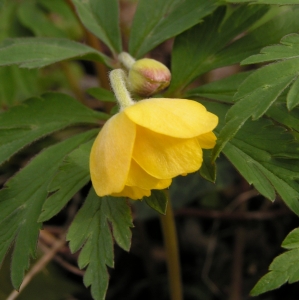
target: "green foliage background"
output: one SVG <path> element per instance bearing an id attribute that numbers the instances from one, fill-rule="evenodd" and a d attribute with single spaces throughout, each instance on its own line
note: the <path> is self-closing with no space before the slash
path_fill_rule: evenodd
<path id="1" fill-rule="evenodd" d="M 262 195 L 273 202 L 279 196 L 295 214 L 299 215 L 299 144 L 298 140 L 299 122 L 299 8 L 298 1 L 276 0 L 269 1 L 165 0 L 154 1 L 139 0 L 130 31 L 127 48 L 133 57 L 140 58 L 171 37 L 174 41 L 171 56 L 172 81 L 168 90 L 164 92 L 163 97 L 198 99 L 221 120 L 215 132 L 219 137 L 214 151 L 205 153 L 205 163 L 200 172 L 205 179 L 214 182 L 219 155 L 224 155 L 245 179 Z M 111 111 L 99 112 L 62 91 L 70 87 L 70 83 L 59 75 L 57 69 L 66 64 L 70 72 L 80 77 L 84 71 L 75 61 L 81 60 L 104 64 L 107 70 L 118 66 L 117 56 L 123 49 L 122 37 L 123 33 L 119 24 L 119 0 L 72 0 L 75 10 L 84 27 L 91 32 L 103 43 L 105 51 L 99 51 L 83 41 L 83 30 L 67 2 L 59 0 L 41 0 L 9 1 L 1 0 L 0 5 L 0 108 L 0 163 L 9 164 L 11 157 L 35 141 L 54 134 L 55 140 L 38 153 L 18 172 L 7 181 L 0 193 L 0 262 L 12 246 L 11 278 L 14 288 L 18 290 L 29 267 L 30 258 L 36 257 L 36 244 L 42 223 L 52 218 L 89 182 L 88 160 L 90 148 L 101 124 L 110 117 Z M 71 224 L 67 236 L 72 253 L 81 249 L 78 262 L 80 268 L 87 267 L 84 279 L 85 286 L 90 286 L 94 299 L 104 299 L 108 285 L 107 266 L 114 267 L 113 246 L 114 240 L 123 250 L 130 251 L 132 217 L 128 199 L 108 197 L 98 198 L 91 188 L 82 207 Z M 298 232 L 296 228 L 282 243 L 288 251 L 276 258 L 270 266 L 270 272 L 262 278 L 252 290 L 252 294 L 256 295 L 278 287 L 284 283 L 298 281 Z M 239 65 L 239 72 L 223 79 L 209 83 L 200 80 L 210 71 L 232 65 Z M 150 198 L 144 199 L 144 203 L 161 213 L 165 212 L 166 200 L 163 194 L 155 191 Z M 102 86 L 86 91 L 101 101 L 113 103 L 113 95 Z M 60 138 L 54 133 L 80 127 L 67 137 Z M 47 92 L 58 84 L 60 91 Z M 59 16 L 51 19 L 49 15 Z"/>

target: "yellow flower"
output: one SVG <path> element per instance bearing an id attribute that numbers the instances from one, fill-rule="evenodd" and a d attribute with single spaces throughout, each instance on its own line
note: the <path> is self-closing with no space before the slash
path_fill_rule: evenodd
<path id="1" fill-rule="evenodd" d="M 197 102 L 191 100 L 181 99 L 153 98 L 140 101 L 132 105 L 125 107 L 118 113 L 108 120 L 97 137 L 92 148 L 90 158 L 90 167 L 91 179 L 96 192 L 100 196 L 110 195 L 128 197 L 135 200 L 150 195 L 152 189 L 164 189 L 170 186 L 173 177 L 197 171 L 202 166 L 202 148 L 207 149 L 213 148 L 217 139 L 212 131 L 216 126 L 218 122 L 217 116 L 207 111 L 205 107 Z"/>

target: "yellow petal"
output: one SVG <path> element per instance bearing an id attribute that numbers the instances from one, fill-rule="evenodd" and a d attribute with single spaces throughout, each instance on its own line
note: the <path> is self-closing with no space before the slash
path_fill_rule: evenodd
<path id="1" fill-rule="evenodd" d="M 175 138 L 156 133 L 143 127 L 137 126 L 136 129 L 136 138 L 133 153 L 133 157 L 140 166 L 148 173 L 154 177 L 162 179 L 167 179 L 175 177 L 181 174 L 194 172 L 199 169 L 202 163 L 202 150 L 196 138 L 188 139 L 183 139 Z"/>
<path id="2" fill-rule="evenodd" d="M 136 187 L 125 186 L 123 190 L 121 192 L 117 193 L 113 193 L 110 195 L 117 197 L 128 197 L 133 200 L 135 200 L 142 199 L 145 195 L 146 197 L 150 196 L 151 192 L 150 190 L 147 190 Z"/>
<path id="3" fill-rule="evenodd" d="M 167 187 L 171 184 L 171 179 L 161 179 L 163 180 L 154 177 L 149 174 L 143 169 L 132 159 L 130 169 L 126 183 L 127 186 L 136 187 L 149 190 L 154 189 L 163 189 Z"/>
<path id="4" fill-rule="evenodd" d="M 98 196 L 110 195 L 112 193 L 117 193 L 123 190 L 128 174 L 130 166 L 136 130 L 136 125 L 128 119 L 124 113 L 119 113 L 109 119 L 100 132 L 93 145 L 90 156 L 90 170 L 92 183 Z"/>
<path id="5" fill-rule="evenodd" d="M 155 189 L 159 190 L 168 188 L 171 184 L 172 183 L 172 179 L 161 179 L 153 189 Z"/>
<path id="6" fill-rule="evenodd" d="M 218 117 L 212 113 L 208 112 L 204 106 L 195 101 L 183 99 L 151 98 L 151 99 L 143 100 L 129 107 L 125 108 L 124 113 L 135 123 L 159 133 L 174 137 L 183 138 L 190 138 L 212 131 L 216 126 L 218 122 Z"/>
<path id="7" fill-rule="evenodd" d="M 197 139 L 201 147 L 201 148 L 206 149 L 211 149 L 215 146 L 217 138 L 213 132 L 209 132 L 207 133 L 206 133 L 197 137 Z"/>

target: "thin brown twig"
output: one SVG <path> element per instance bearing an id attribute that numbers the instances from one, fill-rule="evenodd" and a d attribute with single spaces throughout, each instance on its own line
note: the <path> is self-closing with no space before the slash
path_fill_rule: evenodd
<path id="1" fill-rule="evenodd" d="M 13 300 L 17 298 L 24 289 L 29 283 L 35 275 L 39 273 L 50 261 L 56 254 L 65 244 L 66 242 L 65 238 L 65 234 L 64 234 L 58 239 L 57 239 L 48 252 L 40 258 L 30 270 L 24 278 L 24 279 L 20 288 L 19 291 L 14 291 L 10 294 L 6 300 Z"/>
<path id="2" fill-rule="evenodd" d="M 84 270 L 81 270 L 77 267 L 71 264 L 66 261 L 61 257 L 57 255 L 56 254 L 53 258 L 53 260 L 54 260 L 58 263 L 64 268 L 70 272 L 76 275 L 80 276 L 84 276 L 85 272 Z M 39 247 L 44 253 L 48 253 L 51 249 L 50 247 L 46 246 L 46 244 L 41 241 L 39 243 Z"/>

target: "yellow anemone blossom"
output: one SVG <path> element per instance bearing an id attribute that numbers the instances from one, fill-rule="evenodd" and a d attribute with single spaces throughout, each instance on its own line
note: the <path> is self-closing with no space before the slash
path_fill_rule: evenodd
<path id="1" fill-rule="evenodd" d="M 135 200 L 151 195 L 151 189 L 164 189 L 170 186 L 173 177 L 197 171 L 202 166 L 202 149 L 209 149 L 214 147 L 217 138 L 212 131 L 216 126 L 218 122 L 217 116 L 207 111 L 204 106 L 195 101 L 182 99 L 153 98 L 140 101 L 123 109 L 107 121 L 94 142 L 90 157 L 90 167 L 91 179 L 96 192 L 100 196 L 110 195 L 128 197 Z"/>

